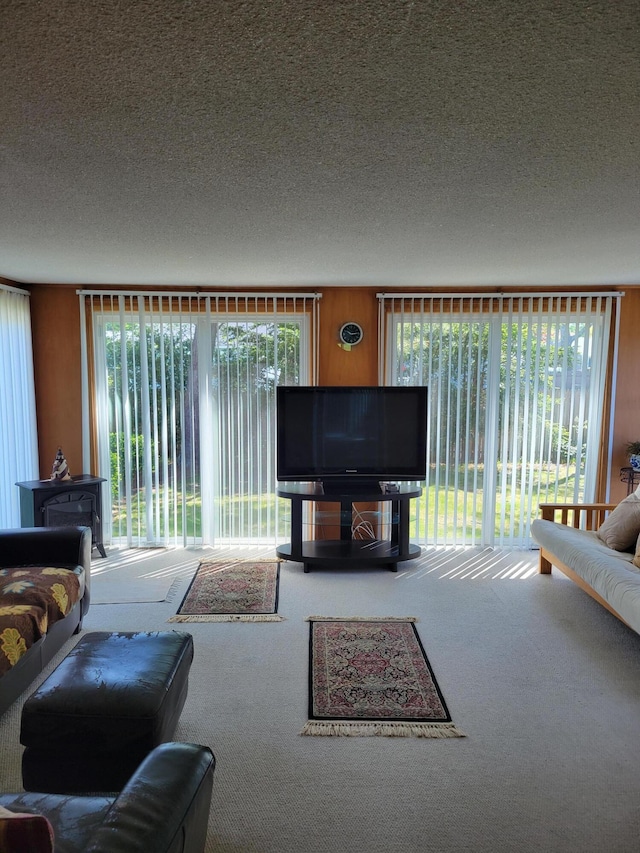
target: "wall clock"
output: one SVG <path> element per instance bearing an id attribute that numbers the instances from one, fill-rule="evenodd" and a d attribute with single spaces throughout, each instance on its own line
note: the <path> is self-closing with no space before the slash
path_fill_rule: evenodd
<path id="1" fill-rule="evenodd" d="M 353 346 L 361 342 L 363 336 L 363 332 L 361 327 L 357 322 L 350 321 L 343 324 L 340 329 L 339 334 L 340 342 L 345 345 Z"/>

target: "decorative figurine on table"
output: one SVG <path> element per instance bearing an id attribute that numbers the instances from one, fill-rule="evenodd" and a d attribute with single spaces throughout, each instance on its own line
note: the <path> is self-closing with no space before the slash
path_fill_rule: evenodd
<path id="1" fill-rule="evenodd" d="M 53 464 L 51 478 L 52 481 L 67 481 L 72 479 L 69 470 L 67 461 L 62 451 L 61 447 L 59 447 Z"/>

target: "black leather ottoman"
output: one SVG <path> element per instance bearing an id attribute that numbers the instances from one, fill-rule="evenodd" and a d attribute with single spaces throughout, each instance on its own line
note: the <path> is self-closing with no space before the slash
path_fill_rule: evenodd
<path id="1" fill-rule="evenodd" d="M 22 764 L 24 790 L 51 793 L 70 793 L 120 791 L 146 755 L 160 743 L 171 740 L 187 696 L 189 671 L 193 658 L 193 639 L 189 633 L 169 631 L 152 633 L 118 633 L 96 632 L 85 635 L 65 659 L 23 706 L 20 741 L 25 747 Z"/>

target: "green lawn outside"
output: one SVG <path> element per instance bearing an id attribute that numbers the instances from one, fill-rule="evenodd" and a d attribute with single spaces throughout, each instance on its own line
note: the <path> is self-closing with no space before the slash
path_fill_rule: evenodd
<path id="1" fill-rule="evenodd" d="M 412 539 L 424 543 L 479 543 L 481 535 L 483 504 L 483 471 L 478 469 L 476 492 L 464 491 L 473 485 L 473 471 L 461 469 L 457 473 L 458 488 L 445 488 L 436 484 L 436 470 L 430 470 L 431 483 L 419 499 L 412 501 L 410 529 Z M 242 495 L 219 498 L 215 501 L 213 524 L 215 539 L 262 539 L 288 537 L 290 524 L 290 502 L 271 494 L 257 497 Z M 199 493 L 192 493 L 183 503 L 180 494 L 168 493 L 168 527 L 155 539 L 174 538 L 200 539 L 202 507 Z M 540 471 L 536 480 L 536 494 L 524 519 L 530 521 L 539 516 L 538 502 L 574 502 L 575 471 L 555 469 Z M 506 493 L 497 495 L 494 533 L 498 541 L 501 536 L 501 511 L 504 503 L 507 533 L 512 519 L 519 519 L 523 500 L 517 475 L 513 485 L 511 476 Z M 131 506 L 134 535 L 147 539 L 145 491 L 141 489 L 135 495 Z M 113 508 L 113 538 L 126 536 L 126 517 L 124 505 Z M 451 470 L 440 469 L 440 482 L 452 481 Z M 160 514 L 162 527 L 164 506 L 160 504 Z M 522 532 L 514 529 L 514 537 Z M 433 513 L 437 506 L 437 518 Z"/>

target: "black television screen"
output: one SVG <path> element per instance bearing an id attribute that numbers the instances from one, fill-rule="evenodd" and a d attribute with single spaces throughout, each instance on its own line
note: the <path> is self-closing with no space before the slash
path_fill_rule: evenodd
<path id="1" fill-rule="evenodd" d="M 384 482 L 424 480 L 426 470 L 427 387 L 279 386 L 277 390 L 277 480 L 282 481 L 322 481 L 326 488 Z"/>

